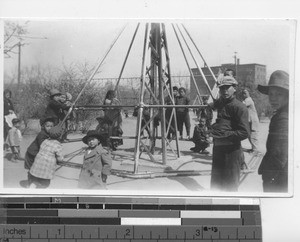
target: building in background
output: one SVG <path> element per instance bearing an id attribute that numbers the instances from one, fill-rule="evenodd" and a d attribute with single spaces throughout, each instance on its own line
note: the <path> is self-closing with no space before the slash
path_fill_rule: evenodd
<path id="1" fill-rule="evenodd" d="M 252 86 L 256 86 L 259 84 L 266 85 L 266 65 L 259 64 L 255 63 L 251 64 L 240 64 L 238 58 L 237 64 L 223 64 L 220 66 L 216 66 L 210 67 L 212 71 L 216 77 L 221 73 L 222 73 L 227 69 L 231 69 L 236 71 L 236 78 L 239 83 L 243 86 L 248 87 Z M 198 68 L 192 68 L 193 73 L 201 96 L 209 96 L 209 93 L 207 89 L 203 79 Z M 203 67 L 202 70 L 206 78 L 211 89 L 213 89 L 215 85 L 215 81 L 207 67 Z M 197 91 L 194 83 L 191 76 L 190 81 L 190 97 L 192 101 L 196 99 L 197 95 Z"/>

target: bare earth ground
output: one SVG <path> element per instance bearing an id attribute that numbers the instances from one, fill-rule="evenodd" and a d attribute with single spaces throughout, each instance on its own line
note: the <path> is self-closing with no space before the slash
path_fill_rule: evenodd
<path id="1" fill-rule="evenodd" d="M 210 174 L 212 158 L 211 154 L 212 148 L 212 144 L 208 149 L 210 155 L 197 154 L 190 151 L 190 148 L 194 146 L 192 141 L 179 141 L 181 156 L 178 160 L 169 148 L 169 150 L 167 166 L 175 170 L 186 170 L 209 171 L 205 174 L 196 176 L 182 176 L 141 179 L 125 178 L 113 175 L 109 176 L 107 183 L 107 189 L 116 191 L 125 190 L 164 191 L 187 192 L 208 191 L 210 187 Z M 19 161 L 14 163 L 4 157 L 4 188 L 21 188 L 19 181 L 27 179 L 27 172 L 24 168 L 24 161 Z M 80 169 L 62 166 L 58 169 L 48 189 L 77 189 L 78 180 Z M 131 139 L 124 139 L 124 145 L 119 147 L 117 151 L 112 153 L 113 161 L 113 169 L 133 171 L 133 158 L 134 144 L 135 140 Z M 255 171 L 247 175 L 246 179 L 240 184 L 239 192 L 262 192 L 262 183 L 261 178 L 257 173 L 257 169 Z M 150 171 L 157 172 L 161 172 L 167 167 L 151 163 L 147 155 L 142 154 L 138 168 L 140 172 Z M 136 124 L 136 118 L 130 117 L 128 118 L 123 118 L 123 126 L 124 136 L 134 135 Z M 269 122 L 267 120 L 260 123 L 259 137 L 260 145 L 260 149 L 264 154 Z M 27 148 L 36 136 L 36 132 L 31 131 L 24 135 L 20 151 L 23 158 Z M 64 150 L 64 154 L 69 154 L 85 146 L 82 142 L 63 143 Z M 71 162 L 82 164 L 82 155 L 73 158 Z M 83 134 L 68 134 L 69 139 L 83 137 Z M 191 135 L 195 124 L 195 115 L 190 111 L 192 122 Z M 160 162 L 161 158 L 158 147 L 154 157 Z M 242 144 L 244 148 L 250 148 L 250 143 L 246 140 Z M 252 155 L 245 153 L 246 162 L 250 160 Z M 31 126 L 36 127 L 37 121 L 33 120 Z M 176 148 L 174 140 L 171 147 Z M 160 146 L 159 139 L 156 146 Z"/>

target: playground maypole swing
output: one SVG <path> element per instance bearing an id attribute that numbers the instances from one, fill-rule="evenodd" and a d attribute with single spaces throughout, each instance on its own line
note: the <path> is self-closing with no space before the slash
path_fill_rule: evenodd
<path id="1" fill-rule="evenodd" d="M 180 154 L 177 127 L 176 112 L 176 108 L 184 107 L 189 108 L 197 108 L 204 105 L 175 105 L 175 101 L 173 93 L 173 85 L 171 75 L 171 70 L 170 59 L 165 24 L 163 23 L 145 23 L 145 29 L 140 84 L 140 96 L 138 105 L 130 105 L 110 106 L 109 109 L 114 108 L 118 109 L 126 107 L 137 107 L 139 111 L 137 119 L 136 136 L 114 137 L 109 138 L 135 139 L 134 156 L 133 155 L 134 165 L 133 172 L 112 170 L 112 173 L 120 176 L 134 178 L 144 178 L 168 176 L 204 175 L 211 171 L 179 170 L 170 170 L 156 173 L 144 172 L 139 172 L 139 161 L 141 153 L 145 152 L 153 163 L 158 163 L 165 166 L 167 163 L 168 146 L 178 158 Z M 199 70 L 212 99 L 214 99 L 212 91 L 202 70 L 199 66 L 185 37 L 178 24 L 172 26 L 186 63 L 197 92 L 197 97 L 201 103 L 201 94 L 190 66 L 187 56 L 183 47 L 182 39 L 189 51 L 194 63 Z M 124 30 L 125 25 L 111 45 L 101 61 L 97 66 L 72 105 L 69 111 L 63 121 L 64 122 L 73 110 L 102 110 L 108 107 L 104 105 L 98 105 L 75 107 L 76 103 L 86 87 L 90 82 L 101 66 L 110 51 Z M 114 90 L 118 92 L 118 87 L 132 47 L 140 25 L 139 23 L 135 30 L 124 61 Z M 168 134 L 170 130 L 172 119 L 174 120 L 176 133 L 175 140 L 176 148 L 172 147 L 173 139 L 168 139 Z M 155 151 L 157 139 L 161 140 L 161 161 L 158 161 L 153 155 Z M 206 66 L 208 66 L 192 38 L 183 24 L 183 28 L 200 55 Z M 145 140 L 140 134 L 147 128 L 149 129 L 149 145 L 146 145 Z M 150 120 L 144 120 L 144 124 L 142 127 L 143 115 L 144 109 L 148 109 L 150 113 Z M 170 119 L 166 121 L 165 111 L 167 107 L 172 109 Z M 77 167 L 81 165 L 70 162 L 61 162 L 61 165 Z M 157 116 L 160 120 L 160 131 L 154 122 Z M 171 100 L 171 105 L 165 105 L 165 95 Z M 150 63 L 148 68 L 146 62 L 150 54 Z M 217 80 L 210 68 L 209 69 L 216 82 Z"/>

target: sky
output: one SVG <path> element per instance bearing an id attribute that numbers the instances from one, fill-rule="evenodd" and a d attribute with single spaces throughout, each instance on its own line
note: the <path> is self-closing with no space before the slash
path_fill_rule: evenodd
<path id="1" fill-rule="evenodd" d="M 164 20 L 169 48 L 172 75 L 190 75 L 187 66 L 172 27 L 172 22 L 179 25 L 184 24 L 209 66 L 215 66 L 227 63 L 234 63 L 234 52 L 236 52 L 241 64 L 256 63 L 267 66 L 267 75 L 278 69 L 289 72 L 293 63 L 293 53 L 295 34 L 295 22 L 291 20 L 218 20 Z M 90 67 L 95 66 L 103 57 L 124 24 L 128 23 L 124 31 L 108 55 L 97 77 L 101 78 L 118 77 L 135 29 L 138 22 L 137 20 L 76 20 L 31 20 L 25 24 L 25 20 L 20 21 L 14 20 L 20 24 L 25 25 L 28 32 L 26 36 L 33 37 L 38 39 L 27 38 L 23 41 L 27 44 L 22 48 L 21 63 L 22 68 L 38 65 L 45 67 L 49 66 L 60 69 L 64 66 L 88 63 Z M 136 77 L 141 75 L 142 52 L 146 21 L 142 20 L 122 77 Z M 16 54 L 4 59 L 4 72 L 9 75 L 16 73 L 18 61 Z M 203 62 L 196 50 L 185 35 L 199 66 L 203 66 Z M 189 64 L 192 68 L 196 67 L 186 47 L 184 47 Z"/>

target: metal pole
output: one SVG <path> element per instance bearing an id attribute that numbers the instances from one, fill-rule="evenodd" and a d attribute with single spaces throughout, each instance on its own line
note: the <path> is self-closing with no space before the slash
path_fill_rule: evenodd
<path id="1" fill-rule="evenodd" d="M 116 85 L 114 90 L 117 91 L 118 91 L 118 86 L 122 76 L 125 66 L 127 62 L 128 57 L 132 47 L 134 41 L 140 24 L 139 22 L 136 28 L 132 39 L 126 55 L 122 68 L 117 81 Z"/>
<path id="2" fill-rule="evenodd" d="M 194 61 L 204 80 L 204 82 L 213 100 L 214 98 L 214 97 L 210 88 L 207 80 L 203 72 L 201 67 L 199 66 L 192 53 L 186 41 L 185 42 L 185 38 L 184 38 L 182 33 L 181 32 L 181 31 L 178 26 L 177 24 L 177 27 L 178 29 L 181 34 L 181 35 L 187 46 Z M 195 82 L 196 88 L 197 86 Z"/>
<path id="3" fill-rule="evenodd" d="M 208 68 L 216 83 L 217 83 L 217 79 L 216 79 L 215 75 L 205 60 L 197 46 L 189 33 L 185 26 L 182 24 L 182 25 L 186 32 L 189 37 L 197 50 L 202 59 L 204 63 Z"/>
<path id="4" fill-rule="evenodd" d="M 18 87 L 20 86 L 21 78 L 21 44 L 19 41 L 18 46 Z"/>
<path id="5" fill-rule="evenodd" d="M 193 54 L 192 53 L 190 48 L 187 42 L 182 33 L 182 32 L 178 26 L 177 24 L 177 27 L 182 37 L 182 38 L 184 41 L 193 59 L 195 64 L 197 65 L 195 66 L 198 66 L 197 63 L 196 59 L 195 59 Z M 201 100 L 201 98 L 200 91 L 196 82 L 195 77 L 192 71 L 191 70 L 192 75 L 192 79 L 196 88 L 198 95 L 198 99 Z M 204 75 L 203 78 L 206 78 Z"/>
<path id="6" fill-rule="evenodd" d="M 168 50 L 168 46 L 166 34 L 165 24 L 162 24 L 163 34 L 165 50 L 166 59 L 168 64 L 167 70 L 168 68 L 169 81 L 170 89 L 172 104 L 175 105 L 174 97 L 172 80 L 171 75 L 170 59 Z M 172 112 L 170 118 L 170 125 L 172 125 L 172 120 L 174 117 L 174 121 L 176 136 L 176 143 L 177 153 L 177 157 L 180 158 L 180 151 L 178 137 L 178 129 L 177 122 L 176 109 L 174 108 L 173 107 Z"/>
<path id="7" fill-rule="evenodd" d="M 143 105 L 145 86 L 145 79 L 146 65 L 145 61 L 147 56 L 148 51 L 147 50 L 148 44 L 147 46 L 148 34 L 148 23 L 146 24 L 144 41 L 143 54 L 142 62 L 141 77 L 141 87 L 140 100 L 140 104 L 137 122 L 137 126 L 136 133 L 137 138 L 135 143 L 134 162 L 134 173 L 137 173 L 138 171 L 138 165 L 140 150 L 140 146 L 141 138 L 140 136 L 142 119 L 143 115 Z"/>
<path id="8" fill-rule="evenodd" d="M 164 105 L 164 83 L 162 69 L 162 59 L 161 42 L 162 42 L 160 30 L 160 26 L 159 23 L 157 27 L 158 29 L 157 34 L 158 34 L 157 38 L 158 38 L 157 44 L 158 60 L 158 76 L 159 92 L 160 104 Z M 166 164 L 166 129 L 165 108 L 162 108 L 161 113 L 161 134 L 162 140 L 161 138 L 162 148 L 162 160 L 163 164 Z"/>
<path id="9" fill-rule="evenodd" d="M 127 25 L 127 24 L 123 26 L 123 27 L 120 31 L 116 38 L 115 38 L 110 46 L 103 57 L 100 62 L 96 67 L 93 72 L 90 76 L 86 82 L 84 86 L 73 103 L 72 104 L 64 118 L 60 124 L 61 128 L 68 117 L 71 113 L 76 103 L 79 99 L 80 97 L 83 93 L 87 86 L 93 78 L 94 76 L 102 65 L 107 56 L 116 42 L 117 41 Z"/>

